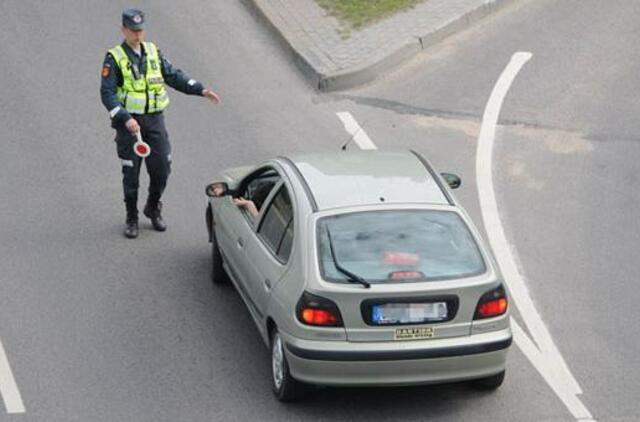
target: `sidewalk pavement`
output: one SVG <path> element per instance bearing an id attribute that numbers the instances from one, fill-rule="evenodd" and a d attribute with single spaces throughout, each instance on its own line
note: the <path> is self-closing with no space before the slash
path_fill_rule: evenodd
<path id="1" fill-rule="evenodd" d="M 284 46 L 293 56 L 296 63 L 317 89 L 324 91 L 347 89 L 373 80 L 378 75 L 390 69 L 450 35 L 464 29 L 513 0 L 426 0 L 413 8 L 359 30 L 352 30 L 346 35 L 337 19 L 330 16 L 313 0 L 248 0 L 260 16 L 271 28 Z"/>

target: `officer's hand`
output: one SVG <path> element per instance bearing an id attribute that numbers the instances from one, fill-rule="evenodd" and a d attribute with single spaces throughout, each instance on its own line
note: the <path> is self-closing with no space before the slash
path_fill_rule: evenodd
<path id="1" fill-rule="evenodd" d="M 128 129 L 130 133 L 134 134 L 140 131 L 140 127 L 138 123 L 134 118 L 130 118 L 125 124 L 126 128 Z"/>
<path id="2" fill-rule="evenodd" d="M 202 91 L 202 95 L 209 100 L 217 104 L 221 103 L 220 97 L 213 91 L 209 89 L 203 89 Z"/>

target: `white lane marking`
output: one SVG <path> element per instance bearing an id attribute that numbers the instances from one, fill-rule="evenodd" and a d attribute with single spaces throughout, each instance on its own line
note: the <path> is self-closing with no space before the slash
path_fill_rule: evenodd
<path id="1" fill-rule="evenodd" d="M 532 57 L 531 53 L 515 53 L 496 84 L 485 109 L 478 144 L 476 168 L 478 190 L 483 218 L 488 237 L 501 268 L 512 297 L 534 339 L 529 338 L 517 322 L 511 318 L 515 342 L 576 419 L 585 422 L 596 422 L 589 411 L 576 395 L 583 393 L 577 381 L 570 371 L 533 303 L 522 277 L 516 266 L 513 253 L 508 245 L 499 216 L 492 178 L 492 152 L 499 114 L 504 98 L 517 74 L 527 61 Z M 336 113 L 361 149 L 378 149 L 349 112 Z M 360 133 L 364 141 L 360 142 L 355 137 Z"/>
<path id="2" fill-rule="evenodd" d="M 22 401 L 21 396 L 14 378 L 1 340 L 0 341 L 0 394 L 2 395 L 7 413 L 25 413 L 24 405 Z"/>
<path id="3" fill-rule="evenodd" d="M 550 335 L 528 292 L 524 279 L 516 265 L 515 254 L 509 246 L 499 215 L 492 176 L 492 154 L 498 118 L 503 101 L 513 81 L 520 70 L 533 54 L 526 52 L 519 52 L 514 54 L 495 85 L 485 108 L 477 146 L 476 167 L 477 186 L 481 211 L 487 235 L 510 291 L 512 298 L 533 338 L 529 339 L 520 326 L 514 322 L 514 338 L 516 343 L 577 420 L 593 420 L 591 414 L 577 396 L 583 392 L 572 374 Z"/>
<path id="4" fill-rule="evenodd" d="M 351 135 L 352 139 L 356 142 L 360 149 L 367 150 L 378 149 L 375 145 L 353 117 L 349 112 L 338 112 L 337 115 L 343 123 L 346 131 Z"/>
<path id="5" fill-rule="evenodd" d="M 583 403 L 579 400 L 576 394 L 572 392 L 569 386 L 564 384 L 567 382 L 562 378 L 562 374 L 554 371 L 547 363 L 545 354 L 539 350 L 533 342 L 515 320 L 511 319 L 514 340 L 524 354 L 538 371 L 547 383 L 568 408 L 573 409 L 572 414 L 578 420 L 582 422 L 595 422 L 590 413 Z M 560 387 L 564 385 L 564 388 Z"/>

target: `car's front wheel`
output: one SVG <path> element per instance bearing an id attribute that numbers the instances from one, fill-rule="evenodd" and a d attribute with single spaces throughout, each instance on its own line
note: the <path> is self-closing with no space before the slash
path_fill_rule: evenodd
<path id="1" fill-rule="evenodd" d="M 220 284 L 225 282 L 229 279 L 223 267 L 223 262 L 222 257 L 217 240 L 215 230 L 212 230 L 211 237 L 212 258 L 211 279 L 214 284 Z"/>
<path id="2" fill-rule="evenodd" d="M 285 355 L 283 342 L 276 328 L 272 333 L 271 342 L 272 368 L 272 383 L 273 391 L 278 400 L 285 402 L 292 401 L 298 398 L 302 395 L 305 386 L 292 377 L 289 370 L 289 366 Z"/>
<path id="3" fill-rule="evenodd" d="M 477 388 L 483 390 L 495 390 L 501 386 L 504 380 L 505 374 L 505 370 L 495 375 L 479 379 L 473 381 L 473 385 Z"/>

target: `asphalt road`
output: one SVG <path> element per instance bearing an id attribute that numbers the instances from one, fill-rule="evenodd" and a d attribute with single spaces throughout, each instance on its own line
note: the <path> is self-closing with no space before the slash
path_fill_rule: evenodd
<path id="1" fill-rule="evenodd" d="M 27 412 L 8 416 L 0 407 L 0 421 L 380 420 L 571 421 L 571 414 L 516 346 L 511 350 L 506 383 L 496 393 L 480 393 L 462 385 L 387 389 L 320 389 L 298 405 L 281 405 L 270 395 L 270 359 L 237 293 L 230 288 L 213 289 L 208 279 L 209 253 L 204 224 L 204 184 L 226 167 L 256 162 L 278 154 L 337 149 L 348 137 L 335 113 L 349 110 L 380 148 L 410 147 L 423 152 L 439 169 L 460 173 L 464 184 L 457 195 L 480 225 L 474 169 L 476 143 L 482 112 L 496 79 L 515 51 L 531 51 L 534 56 L 513 85 L 504 106 L 494 160 L 498 199 L 507 234 L 516 251 L 532 297 L 556 343 L 584 392 L 581 398 L 597 420 L 634 421 L 640 413 L 637 310 L 639 269 L 637 246 L 640 238 L 638 178 L 638 61 L 634 48 L 640 41 L 640 8 L 634 1 L 542 0 L 524 2 L 429 50 L 383 80 L 361 89 L 326 96 L 313 92 L 268 33 L 241 2 L 161 1 L 134 3 L 148 13 L 148 38 L 156 42 L 173 63 L 220 92 L 224 104 L 215 107 L 202 99 L 173 93 L 167 122 L 173 146 L 173 171 L 164 202 L 169 231 L 160 235 L 143 223 L 140 239 L 128 242 L 121 234 L 125 208 L 121 202 L 120 168 L 107 115 L 99 100 L 99 72 L 105 50 L 119 42 L 119 13 L 130 3 L 71 1 L 0 2 L 0 126 L 3 137 L 0 167 L 0 335 Z"/>

